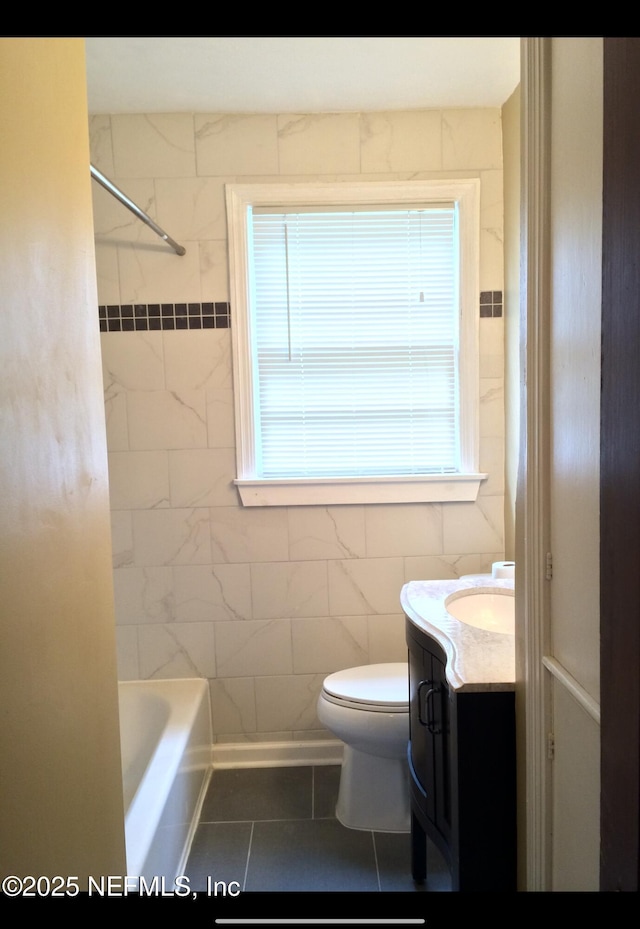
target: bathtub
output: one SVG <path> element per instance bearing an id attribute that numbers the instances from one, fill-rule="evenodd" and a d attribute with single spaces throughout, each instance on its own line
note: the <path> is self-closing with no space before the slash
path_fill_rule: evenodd
<path id="1" fill-rule="evenodd" d="M 164 878 L 166 888 L 172 886 L 176 876 L 182 872 L 193 836 L 211 771 L 212 736 L 207 681 L 203 679 L 173 679 L 168 680 L 130 681 L 119 683 L 119 699 L 127 874 L 152 881 L 154 877 Z"/>

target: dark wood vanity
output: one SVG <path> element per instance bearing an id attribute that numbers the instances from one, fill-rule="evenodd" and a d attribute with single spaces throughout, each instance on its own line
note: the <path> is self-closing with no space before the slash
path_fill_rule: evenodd
<path id="1" fill-rule="evenodd" d="M 442 607 L 443 599 L 457 582 L 448 582 L 441 596 L 443 582 L 419 582 L 425 586 L 416 597 L 416 588 L 405 584 L 402 600 L 406 618 L 406 636 L 409 660 L 410 714 L 409 767 L 410 773 L 412 876 L 418 884 L 427 880 L 426 837 L 435 843 L 450 867 L 453 891 L 516 891 L 516 809 L 515 696 L 513 680 L 477 680 L 481 677 L 513 677 L 513 637 L 472 630 L 452 619 Z M 488 674 L 482 672 L 484 651 Z"/>

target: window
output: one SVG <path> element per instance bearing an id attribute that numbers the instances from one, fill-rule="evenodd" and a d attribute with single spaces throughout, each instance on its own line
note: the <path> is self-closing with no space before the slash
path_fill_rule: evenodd
<path id="1" fill-rule="evenodd" d="M 244 505 L 474 500 L 483 475 L 478 473 L 478 388 L 477 333 L 479 181 L 466 179 L 451 181 L 293 185 L 227 185 L 236 415 L 238 485 Z"/>

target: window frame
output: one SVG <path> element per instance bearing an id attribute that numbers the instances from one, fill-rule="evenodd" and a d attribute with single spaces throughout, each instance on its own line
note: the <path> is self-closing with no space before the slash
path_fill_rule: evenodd
<path id="1" fill-rule="evenodd" d="M 480 182 L 478 177 L 411 181 L 376 182 L 227 184 L 225 189 L 228 233 L 230 299 L 233 310 L 231 326 L 236 434 L 236 484 L 243 506 L 323 505 L 340 504 L 475 501 L 480 485 L 487 475 L 479 472 L 479 332 L 478 325 L 480 202 Z M 417 202 L 457 203 L 460 235 L 459 271 L 460 275 L 460 415 L 461 471 L 455 474 L 327 478 L 262 478 L 255 475 L 255 439 L 254 378 L 250 306 L 251 278 L 249 263 L 249 224 L 252 207 L 294 208 L 303 206 L 396 205 L 403 207 Z"/>

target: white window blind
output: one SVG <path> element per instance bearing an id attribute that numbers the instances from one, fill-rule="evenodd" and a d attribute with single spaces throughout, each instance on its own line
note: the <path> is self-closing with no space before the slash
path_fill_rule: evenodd
<path id="1" fill-rule="evenodd" d="M 255 476 L 259 478 L 355 477 L 446 474 L 460 471 L 459 386 L 459 260 L 457 205 L 439 203 L 435 206 L 314 208 L 291 211 L 269 208 L 252 210 L 249 231 L 250 305 L 254 380 Z"/>

